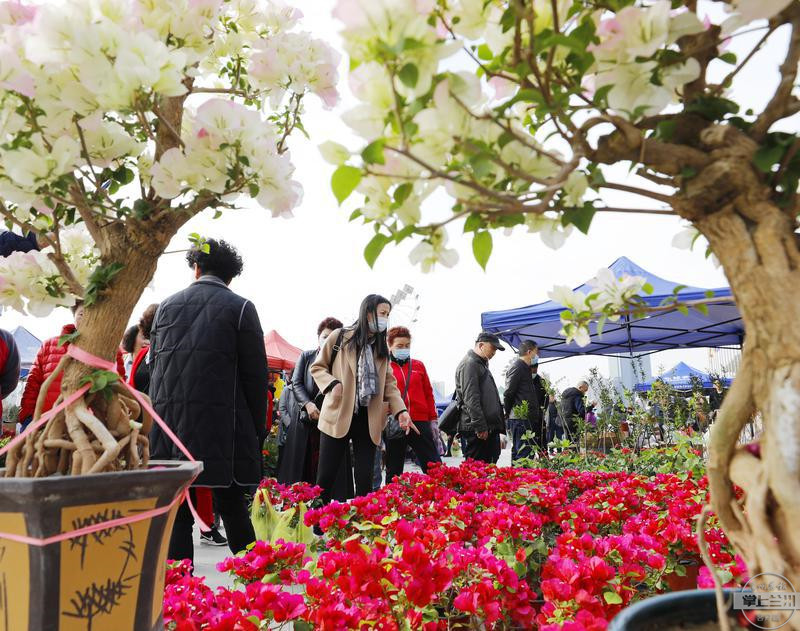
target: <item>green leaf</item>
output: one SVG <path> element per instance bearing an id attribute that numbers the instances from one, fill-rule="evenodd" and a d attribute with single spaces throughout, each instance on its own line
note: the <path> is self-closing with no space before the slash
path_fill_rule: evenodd
<path id="1" fill-rule="evenodd" d="M 683 304 L 679 304 L 677 305 L 676 306 L 677 310 L 682 314 L 688 316 L 689 312 L 688 308 L 684 305 Z"/>
<path id="2" fill-rule="evenodd" d="M 402 83 L 411 88 L 416 87 L 419 77 L 419 71 L 416 65 L 412 63 L 407 63 L 399 70 L 398 76 Z"/>
<path id="3" fill-rule="evenodd" d="M 477 50 L 478 58 L 482 60 L 487 61 L 493 59 L 493 54 L 491 50 L 487 44 L 484 43 L 479 46 Z"/>
<path id="4" fill-rule="evenodd" d="M 378 232 L 370 241 L 367 245 L 364 252 L 364 257 L 371 269 L 374 265 L 374 264 L 384 248 L 392 239 L 392 238 Z"/>
<path id="5" fill-rule="evenodd" d="M 607 591 L 603 593 L 604 600 L 609 604 L 622 604 L 622 600 L 621 596 L 617 593 L 613 591 Z"/>
<path id="6" fill-rule="evenodd" d="M 361 156 L 365 163 L 370 164 L 376 164 L 385 165 L 384 149 L 386 140 L 382 138 L 372 142 L 362 151 Z"/>
<path id="7" fill-rule="evenodd" d="M 125 185 L 131 183 L 134 179 L 134 172 L 130 169 L 124 166 L 120 166 L 113 174 L 114 179 L 120 184 Z"/>
<path id="8" fill-rule="evenodd" d="M 675 129 L 677 125 L 677 121 L 673 119 L 661 120 L 656 126 L 656 137 L 668 142 L 673 138 Z"/>
<path id="9" fill-rule="evenodd" d="M 481 179 L 490 173 L 492 169 L 492 164 L 488 154 L 482 152 L 475 155 L 470 158 L 469 162 L 476 177 L 476 178 Z"/>
<path id="10" fill-rule="evenodd" d="M 61 335 L 58 339 L 58 346 L 63 346 L 66 344 L 74 342 L 79 336 L 81 334 L 76 330 L 75 332 L 68 334 Z"/>
<path id="11" fill-rule="evenodd" d="M 413 190 L 413 184 L 410 182 L 405 182 L 396 188 L 393 194 L 394 202 L 399 206 L 403 204 L 410 195 Z"/>
<path id="12" fill-rule="evenodd" d="M 487 231 L 480 231 L 475 234 L 472 244 L 473 252 L 476 260 L 483 269 L 485 270 L 493 248 L 493 242 L 491 234 Z"/>
<path id="13" fill-rule="evenodd" d="M 463 232 L 465 233 L 470 232 L 474 232 L 483 226 L 483 221 L 479 213 L 471 213 L 467 218 L 465 222 Z"/>
<path id="14" fill-rule="evenodd" d="M 648 295 L 653 293 L 654 289 L 651 283 L 644 283 L 642 287 L 642 291 Z"/>
<path id="15" fill-rule="evenodd" d="M 563 213 L 561 222 L 565 226 L 571 224 L 578 228 L 582 233 L 587 234 L 596 211 L 594 207 L 590 204 L 586 204 L 581 208 L 568 209 Z"/>
<path id="16" fill-rule="evenodd" d="M 731 52 L 727 52 L 719 56 L 719 60 L 729 64 L 736 64 L 737 60 L 737 56 Z"/>
<path id="17" fill-rule="evenodd" d="M 425 47 L 425 43 L 418 39 L 414 38 L 407 37 L 402 40 L 402 47 L 401 45 L 403 51 L 416 50 Z"/>
<path id="18" fill-rule="evenodd" d="M 362 176 L 361 170 L 355 167 L 346 165 L 341 165 L 334 172 L 331 179 L 331 188 L 340 206 L 346 200 L 359 184 Z"/>
<path id="19" fill-rule="evenodd" d="M 709 299 L 713 298 L 715 296 L 715 292 L 712 290 L 707 290 L 704 295 L 705 295 L 706 298 Z"/>
<path id="20" fill-rule="evenodd" d="M 698 312 L 705 316 L 708 316 L 709 310 L 708 311 L 708 306 L 705 304 L 699 304 L 695 307 Z"/>
<path id="21" fill-rule="evenodd" d="M 137 199 L 133 205 L 133 209 L 134 215 L 138 218 L 143 218 L 149 215 L 152 209 L 151 204 L 147 200 L 141 199 Z"/>
<path id="22" fill-rule="evenodd" d="M 362 212 L 360 209 L 356 209 L 358 210 L 353 211 L 348 220 L 350 222 L 351 222 L 358 218 L 362 216 Z"/>
<path id="23" fill-rule="evenodd" d="M 686 180 L 694 178 L 698 174 L 698 170 L 696 168 L 689 166 L 683 166 L 680 174 L 682 178 Z"/>
<path id="24" fill-rule="evenodd" d="M 784 147 L 777 145 L 772 146 L 765 146 L 758 149 L 754 155 L 753 160 L 754 165 L 761 171 L 764 173 L 770 173 L 772 166 L 780 161 L 785 151 Z"/>

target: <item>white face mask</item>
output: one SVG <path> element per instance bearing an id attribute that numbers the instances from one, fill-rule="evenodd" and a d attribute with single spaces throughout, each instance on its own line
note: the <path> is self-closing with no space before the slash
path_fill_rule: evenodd
<path id="1" fill-rule="evenodd" d="M 329 336 L 330 335 L 320 335 L 319 338 L 319 346 L 320 348 L 324 346 L 325 342 Z"/>
<path id="2" fill-rule="evenodd" d="M 377 316 L 377 326 L 374 320 L 370 320 L 370 329 L 372 333 L 382 332 L 386 331 L 388 327 L 388 323 L 389 319 L 386 317 Z"/>

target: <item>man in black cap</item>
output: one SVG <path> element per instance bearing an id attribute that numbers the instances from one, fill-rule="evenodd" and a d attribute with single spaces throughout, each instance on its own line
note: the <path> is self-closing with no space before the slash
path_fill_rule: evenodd
<path id="1" fill-rule="evenodd" d="M 469 351 L 456 369 L 456 397 L 460 402 L 461 412 L 459 430 L 463 440 L 465 457 L 489 463 L 496 463 L 500 454 L 500 434 L 505 433 L 503 408 L 496 385 L 487 364 L 497 351 L 505 351 L 497 335 L 483 332 L 478 336 L 473 349 Z"/>

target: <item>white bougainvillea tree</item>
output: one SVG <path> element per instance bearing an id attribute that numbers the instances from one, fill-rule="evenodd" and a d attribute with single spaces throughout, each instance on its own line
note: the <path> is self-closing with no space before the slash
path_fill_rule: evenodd
<path id="1" fill-rule="evenodd" d="M 330 47 L 300 29 L 301 13 L 276 1 L 258 0 L 68 0 L 27 4 L 13 1 L 0 2 L 0 213 L 8 228 L 36 233 L 42 250 L 0 258 L 0 305 L 43 316 L 55 307 L 84 300 L 85 314 L 74 343 L 95 356 L 112 360 L 132 310 L 154 273 L 157 260 L 179 228 L 201 211 L 233 209 L 245 198 L 252 198 L 275 216 L 289 215 L 303 195 L 286 146 L 290 133 L 302 129 L 303 98 L 312 92 L 328 106 L 335 105 L 338 56 Z M 66 357 L 56 371 L 63 371 L 62 397 L 66 398 L 90 380 L 91 391 L 58 414 L 9 455 L 7 476 L 37 476 L 134 468 L 147 463 L 149 418 L 139 425 L 140 407 L 111 376 Z"/>
<path id="2" fill-rule="evenodd" d="M 336 9 L 350 61 L 350 87 L 360 103 L 344 117 L 365 142 L 355 152 L 333 142 L 323 145 L 323 155 L 337 165 L 331 185 L 340 202 L 356 191 L 362 200 L 353 214 L 375 229 L 364 254 L 371 264 L 387 244 L 416 239 L 411 258 L 425 268 L 456 263 L 455 252 L 447 248 L 447 229 L 456 225 L 472 235 L 475 258 L 484 266 L 492 251 L 493 231 L 523 226 L 555 248 L 576 228 L 586 233 L 596 212 L 651 212 L 681 216 L 689 228 L 677 241 L 691 243 L 701 235 L 727 275 L 747 330 L 741 368 L 712 432 L 709 471 L 713 507 L 726 532 L 744 557 L 753 576 L 762 571 L 778 572 L 800 586 L 800 312 L 800 252 L 797 229 L 800 140 L 787 120 L 800 111 L 797 82 L 800 53 L 800 1 L 784 0 L 339 0 Z M 552 296 L 569 307 L 563 318 L 564 333 L 584 344 L 589 320 L 639 311 L 647 288 L 643 279 L 597 278 L 594 292 L 582 296 L 560 287 Z M 742 110 L 734 99 L 741 69 L 752 62 L 778 77 L 759 111 Z M 740 431 L 755 409 L 762 413 L 765 428 L 759 450 L 736 447 Z M 452 213 L 429 215 L 423 201 L 439 188 L 452 197 Z M 631 206 L 608 207 L 601 196 L 607 190 L 628 194 Z M 758 55 L 766 44 L 779 51 L 780 59 Z M 727 46 L 743 36 L 744 45 L 738 57 Z M 737 502 L 732 483 L 744 488 L 744 498 Z M 662 307 L 687 309 L 679 303 Z"/>

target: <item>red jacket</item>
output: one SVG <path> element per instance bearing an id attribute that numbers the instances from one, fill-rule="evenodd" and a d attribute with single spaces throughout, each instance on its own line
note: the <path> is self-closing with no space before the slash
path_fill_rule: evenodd
<path id="1" fill-rule="evenodd" d="M 61 346 L 58 343 L 59 337 L 54 337 L 45 341 L 39 351 L 28 376 L 21 403 L 18 421 L 23 422 L 33 415 L 42 384 L 55 369 L 67 350 L 68 343 Z M 62 376 L 60 374 L 50 386 L 42 409 L 42 413 L 52 408 L 60 393 Z M 124 381 L 125 372 L 122 354 L 118 349 L 116 359 L 117 371 Z M 63 327 L 61 336 L 74 333 L 76 329 L 74 325 L 70 324 Z"/>
<path id="2" fill-rule="evenodd" d="M 420 361 L 412 359 L 402 365 L 392 361 L 391 366 L 397 382 L 397 386 L 402 396 L 406 386 L 406 379 L 409 372 L 409 365 L 411 370 L 407 396 L 404 399 L 409 413 L 413 421 L 432 421 L 438 418 L 432 387 L 424 364 Z"/>

